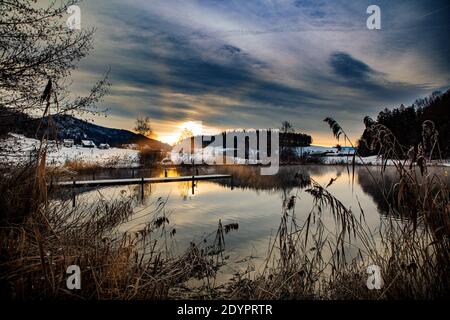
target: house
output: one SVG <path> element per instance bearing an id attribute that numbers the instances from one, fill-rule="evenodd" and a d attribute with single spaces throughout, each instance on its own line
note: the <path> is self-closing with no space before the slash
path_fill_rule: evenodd
<path id="1" fill-rule="evenodd" d="M 96 147 L 95 143 L 91 140 L 81 140 L 81 144 L 83 148 L 94 148 Z"/>
<path id="2" fill-rule="evenodd" d="M 64 147 L 71 148 L 72 148 L 74 144 L 74 140 L 72 139 L 64 139 L 63 142 Z"/>
<path id="3" fill-rule="evenodd" d="M 99 144 L 98 148 L 101 149 L 106 149 L 104 150 L 109 149 L 110 149 L 110 145 L 106 143 L 103 143 Z"/>

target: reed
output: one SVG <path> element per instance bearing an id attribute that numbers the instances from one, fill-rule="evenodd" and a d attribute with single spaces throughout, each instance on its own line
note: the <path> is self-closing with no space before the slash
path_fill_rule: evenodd
<path id="1" fill-rule="evenodd" d="M 25 207 L 17 207 L 22 194 L 30 187 L 25 183 L 23 192 L 14 192 L 9 195 L 7 205 L 12 205 L 15 214 L 19 209 L 24 213 L 21 221 L 7 219 L 3 219 L 0 234 L 1 251 L 0 274 L 1 297 L 9 299 L 160 299 L 173 297 L 173 291 L 192 278 L 199 279 L 207 284 L 209 278 L 213 277 L 218 268 L 218 261 L 195 245 L 191 245 L 185 253 L 179 256 L 172 256 L 168 243 L 177 232 L 171 226 L 165 210 L 165 199 L 158 199 L 141 209 L 140 214 L 146 217 L 145 223 L 132 230 L 120 230 L 123 224 L 132 220 L 137 200 L 132 196 L 123 195 L 115 200 L 101 201 L 91 204 L 80 202 L 74 209 L 69 202 L 53 201 L 39 197 Z M 66 268 L 71 265 L 78 265 L 82 271 L 82 291 L 69 291 L 66 286 Z M 9 187 L 23 175 L 22 169 L 10 174 Z"/>
<path id="2" fill-rule="evenodd" d="M 328 190 L 334 179 L 324 186 L 311 179 L 304 191 L 294 195 L 283 193 L 283 203 L 279 228 L 270 246 L 262 269 L 253 272 L 250 264 L 246 272 L 236 274 L 232 280 L 221 286 L 216 285 L 216 273 L 226 262 L 225 234 L 239 228 L 237 224 L 222 225 L 220 220 L 212 245 L 192 243 L 182 255 L 174 255 L 168 244 L 176 234 L 165 208 L 165 199 L 158 199 L 143 208 L 147 221 L 132 230 L 120 230 L 123 224 L 134 220 L 135 197 L 123 195 L 113 201 L 101 201 L 91 204 L 81 202 L 73 209 L 69 203 L 49 200 L 49 193 L 55 191 L 49 186 L 50 176 L 59 174 L 45 169 L 45 147 L 35 162 L 4 174 L 0 185 L 2 221 L 0 236 L 1 249 L 0 274 L 1 297 L 12 299 L 165 299 L 169 298 L 238 299 L 423 299 L 446 298 L 450 295 L 449 272 L 450 196 L 448 183 L 439 170 L 427 170 L 432 157 L 424 150 L 406 158 L 397 150 L 410 150 L 399 145 L 388 129 L 366 120 L 382 152 L 379 156 L 394 159 L 398 179 L 391 188 L 384 176 L 385 166 L 380 166 L 380 176 L 373 174 L 373 167 L 366 166 L 368 175 L 374 180 L 386 203 L 387 213 L 381 220 L 381 227 L 372 231 L 366 222 L 363 203 L 355 211 L 348 208 Z M 66 290 L 66 268 L 73 264 L 80 265 L 82 272 L 82 291 Z M 384 285 L 381 290 L 368 290 L 366 268 L 374 264 L 380 267 Z M 312 198 L 313 206 L 304 220 L 295 214 L 296 205 L 304 197 Z M 335 135 L 349 139 L 335 120 L 327 119 Z M 355 161 L 348 168 L 349 181 L 354 182 Z M 328 228 L 325 219 L 334 220 L 334 228 Z M 434 145 L 432 153 L 439 149 Z"/>
<path id="3" fill-rule="evenodd" d="M 448 277 L 450 269 L 450 230 L 449 226 L 450 210 L 450 192 L 448 184 L 440 170 L 432 172 L 426 169 L 432 155 L 425 157 L 423 148 L 418 147 L 419 155 L 405 159 L 401 151 L 408 149 L 400 145 L 388 128 L 366 119 L 366 125 L 370 127 L 374 143 L 378 145 L 381 157 L 394 159 L 398 180 L 393 189 L 386 189 L 384 182 L 385 165 L 380 167 L 381 179 L 376 179 L 367 166 L 367 171 L 379 188 L 386 202 L 388 213 L 382 220 L 381 228 L 371 231 L 366 223 L 363 206 L 359 205 L 359 212 L 354 212 L 346 207 L 326 189 L 333 181 L 324 187 L 312 180 L 311 187 L 304 191 L 313 197 L 314 206 L 305 221 L 299 221 L 295 215 L 295 202 L 299 195 L 286 199 L 279 228 L 271 247 L 263 271 L 252 277 L 236 277 L 229 287 L 230 295 L 235 298 L 256 299 L 424 299 L 447 298 L 450 294 L 450 281 Z M 370 264 L 380 267 L 384 285 L 381 290 L 369 290 L 366 285 L 368 275 L 365 271 Z M 336 138 L 343 136 L 345 140 L 350 141 L 341 126 L 334 119 L 326 118 Z M 330 215 L 334 218 L 336 230 L 328 230 L 323 220 Z M 423 138 L 431 137 L 432 150 L 438 150 L 436 132 Z M 349 180 L 354 181 L 355 160 L 349 168 Z"/>

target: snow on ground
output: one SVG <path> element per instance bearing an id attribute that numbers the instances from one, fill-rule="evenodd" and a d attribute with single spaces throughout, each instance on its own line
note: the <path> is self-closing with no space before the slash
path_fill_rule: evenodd
<path id="1" fill-rule="evenodd" d="M 380 166 L 385 164 L 388 166 L 396 165 L 394 160 L 386 160 L 386 164 L 381 157 L 375 156 L 364 157 L 360 158 L 356 156 L 355 159 L 355 164 L 360 165 L 364 164 L 369 165 Z M 324 164 L 352 164 L 353 156 L 325 156 L 321 158 Z M 442 162 L 438 162 L 433 160 L 430 164 L 429 162 L 428 165 L 437 166 L 450 166 L 449 160 L 445 160 Z M 404 163 L 404 161 L 401 162 Z"/>
<path id="2" fill-rule="evenodd" d="M 61 144 L 56 145 L 54 141 L 49 142 L 47 157 L 46 161 L 48 165 L 55 166 L 61 166 L 70 161 L 78 162 L 87 165 L 97 165 L 105 167 L 135 167 L 139 166 L 138 150 L 115 148 L 106 149 L 90 148 L 83 148 L 80 146 L 66 147 Z M 0 156 L 0 163 L 12 165 L 28 161 L 32 155 L 38 150 L 40 144 L 39 140 L 28 138 L 18 134 L 9 134 L 7 139 L 0 142 L 2 146 Z"/>
<path id="3" fill-rule="evenodd" d="M 353 159 L 353 155 L 349 155 L 351 156 L 327 156 L 320 158 L 322 159 L 324 164 L 352 164 Z M 373 165 L 380 165 L 384 164 L 382 158 L 380 157 L 374 156 L 364 157 L 360 158 L 356 156 L 355 159 L 355 164 L 362 165 L 360 164 Z M 394 161 L 392 160 L 387 160 L 386 165 L 394 165 Z"/>
<path id="4" fill-rule="evenodd" d="M 225 160 L 225 164 L 258 164 L 262 162 L 256 159 L 256 152 L 253 150 L 249 150 L 249 159 L 242 158 L 238 157 L 234 157 L 234 149 L 229 149 L 218 147 L 208 147 L 203 149 L 196 149 L 193 154 L 187 153 L 179 153 L 173 150 L 170 154 L 170 160 L 175 164 L 187 164 L 192 163 L 193 160 L 195 164 L 205 163 L 211 165 L 220 164 L 224 161 L 223 154 L 226 154 Z"/>
<path id="5" fill-rule="evenodd" d="M 355 149 L 351 147 L 344 147 L 344 146 L 339 148 L 335 147 L 328 147 L 318 146 L 310 145 L 312 146 L 302 147 L 298 147 L 294 148 L 295 152 L 300 156 L 304 156 L 325 155 L 335 155 L 339 156 L 348 155 L 352 155 L 355 153 Z"/>
<path id="6" fill-rule="evenodd" d="M 320 159 L 321 163 L 331 165 L 348 164 L 352 164 L 354 152 L 356 151 L 352 148 L 343 148 L 339 151 L 336 147 L 331 147 L 309 146 L 311 147 L 295 148 L 295 150 L 299 156 L 305 156 L 314 157 Z M 177 153 L 176 151 L 172 151 L 170 155 L 170 159 L 173 163 L 178 164 L 182 163 L 187 164 L 194 160 L 196 164 L 205 163 L 209 164 L 222 163 L 223 159 L 222 154 L 227 151 L 231 151 L 230 155 L 234 155 L 234 149 L 227 149 L 217 148 L 211 149 L 206 148 L 202 150 L 200 149 L 193 154 L 187 153 Z M 387 160 L 386 162 L 380 157 L 376 156 L 362 157 L 355 156 L 355 165 L 368 165 L 379 166 L 384 165 L 391 166 L 396 163 L 392 160 Z M 247 160 L 240 158 L 235 158 L 231 156 L 226 156 L 226 164 L 258 164 L 263 162 L 258 160 L 254 160 L 256 157 L 254 150 L 249 150 L 250 155 L 249 160 Z M 450 166 L 449 160 L 447 160 L 442 163 L 433 161 L 431 165 Z"/>
<path id="7" fill-rule="evenodd" d="M 107 167 L 139 167 L 139 157 L 138 150 L 117 148 L 104 149 L 92 148 L 84 148 L 80 146 L 65 147 L 61 144 L 57 145 L 50 140 L 47 156 L 47 164 L 53 166 L 62 166 L 70 162 L 77 162 L 86 166 L 93 165 Z M 9 134 L 7 139 L 0 142 L 1 147 L 0 160 L 0 164 L 12 165 L 27 162 L 39 147 L 40 142 L 36 139 L 28 138 L 18 134 Z M 346 149 L 339 151 L 335 147 L 330 148 L 317 146 L 309 146 L 311 147 L 295 148 L 298 154 L 314 156 L 319 155 L 324 164 L 351 164 L 353 159 L 352 150 Z M 222 160 L 222 153 L 228 149 L 215 148 L 217 149 L 205 149 L 192 155 L 188 154 L 179 154 L 173 151 L 170 155 L 170 159 L 175 163 L 190 163 L 193 157 L 196 163 L 202 163 L 202 160 L 209 164 L 214 164 L 214 160 L 219 164 Z M 355 157 L 355 164 L 378 165 L 383 165 L 382 159 L 375 156 L 361 158 Z M 261 162 L 254 160 L 236 159 L 227 157 L 226 163 L 231 164 L 255 164 Z M 449 160 L 439 165 L 450 166 Z M 386 165 L 394 165 L 392 160 L 388 160 Z M 256 158 L 252 153 L 249 159 Z"/>
<path id="8" fill-rule="evenodd" d="M 196 149 L 194 154 L 186 153 L 179 153 L 175 150 L 171 151 L 170 158 L 173 163 L 191 163 L 194 159 L 195 163 L 200 163 L 204 162 L 209 164 L 220 163 L 224 160 L 222 154 L 227 153 L 226 160 L 226 164 L 256 164 L 263 163 L 259 160 L 256 160 L 257 156 L 256 150 L 250 149 L 249 151 L 249 159 L 247 160 L 241 157 L 234 158 L 234 149 L 230 148 L 229 149 L 218 147 L 207 147 L 203 149 Z M 321 159 L 328 158 L 328 156 L 334 156 L 336 161 L 344 156 L 348 156 L 351 158 L 355 151 L 353 148 L 347 147 L 343 147 L 339 150 L 338 148 L 334 147 L 310 146 L 308 147 L 301 147 L 293 148 L 294 152 L 296 152 L 298 156 L 302 156 L 321 157 Z M 244 150 L 239 150 L 238 155 Z"/>
<path id="9" fill-rule="evenodd" d="M 299 147 L 295 149 L 297 154 L 300 156 L 319 156 L 323 164 L 328 164 L 332 165 L 339 164 L 352 164 L 353 156 L 356 152 L 354 148 L 348 147 L 341 147 L 339 151 L 338 148 L 334 147 L 308 146 L 310 147 Z M 384 165 L 390 166 L 395 165 L 394 160 L 389 160 L 385 161 L 380 157 L 376 156 L 362 157 L 355 156 L 355 164 L 360 165 L 364 164 L 377 166 Z M 432 161 L 432 165 L 446 166 L 450 166 L 450 160 L 446 160 L 442 162 Z"/>

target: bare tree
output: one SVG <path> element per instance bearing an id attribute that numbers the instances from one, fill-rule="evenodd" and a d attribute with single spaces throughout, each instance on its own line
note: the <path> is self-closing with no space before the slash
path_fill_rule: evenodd
<path id="1" fill-rule="evenodd" d="M 293 125 L 288 121 L 283 121 L 280 129 L 281 133 L 291 133 L 295 132 Z"/>
<path id="2" fill-rule="evenodd" d="M 64 0 L 51 2 L 47 7 L 32 0 L 22 0 L 6 1 L 0 0 L 0 107 L 16 111 L 24 112 L 34 115 L 43 115 L 50 114 L 49 103 L 54 103 L 55 109 L 54 113 L 61 113 L 91 111 L 93 106 L 102 98 L 108 85 L 106 75 L 94 85 L 89 95 L 85 97 L 76 97 L 72 96 L 69 89 L 68 78 L 76 67 L 78 62 L 92 50 L 94 29 L 71 30 L 66 26 L 67 12 L 68 7 L 78 3 L 78 0 Z"/>
<path id="3" fill-rule="evenodd" d="M 150 118 L 147 116 L 141 116 L 141 115 L 137 117 L 135 124 L 134 131 L 138 132 L 138 133 L 143 135 L 147 137 L 151 137 L 153 133 L 150 123 Z"/>

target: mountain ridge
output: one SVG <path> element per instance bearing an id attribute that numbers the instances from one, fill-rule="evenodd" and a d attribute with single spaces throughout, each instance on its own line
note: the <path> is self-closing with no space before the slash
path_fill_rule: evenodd
<path id="1" fill-rule="evenodd" d="M 1 117 L 0 134 L 5 134 L 9 132 L 21 134 L 30 138 L 40 138 L 46 134 L 53 140 L 74 139 L 77 144 L 82 140 L 91 140 L 97 145 L 102 143 L 106 143 L 114 147 L 119 147 L 128 144 L 138 144 L 142 146 L 146 146 L 152 150 L 156 150 L 171 151 L 171 146 L 155 139 L 149 138 L 137 133 L 132 132 L 128 130 L 106 127 L 77 118 L 71 115 L 64 114 L 54 115 L 50 117 L 38 118 L 33 118 L 26 114 L 9 110 L 5 108 L 0 108 Z"/>

